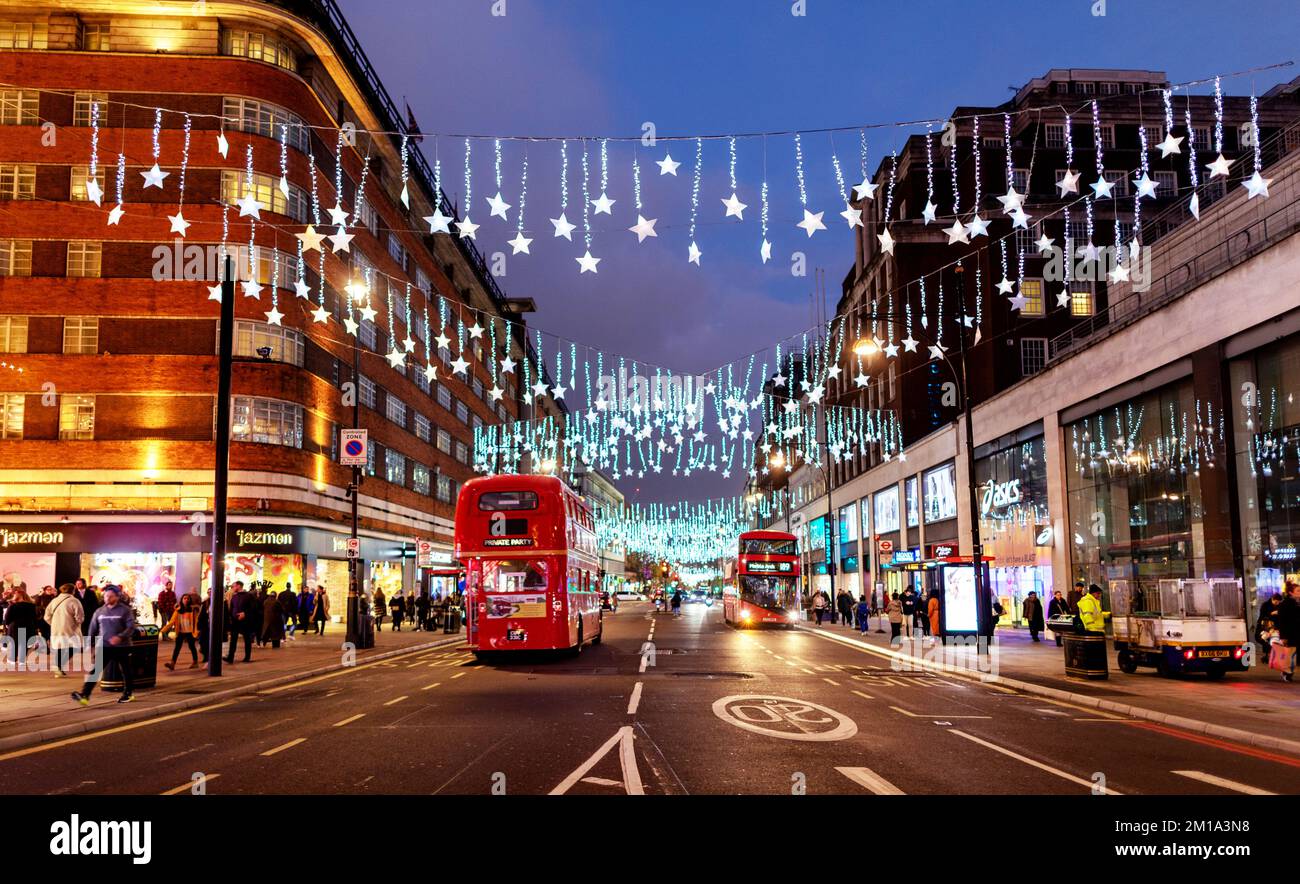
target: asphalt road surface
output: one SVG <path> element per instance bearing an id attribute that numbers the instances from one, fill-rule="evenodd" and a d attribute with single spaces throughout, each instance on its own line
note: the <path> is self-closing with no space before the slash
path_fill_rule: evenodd
<path id="1" fill-rule="evenodd" d="M 1300 794 L 1300 759 L 980 683 L 965 677 L 895 671 L 883 655 L 803 630 L 736 630 L 723 623 L 720 606 L 686 605 L 680 617 L 650 613 L 645 603 L 625 603 L 617 614 L 606 614 L 603 643 L 574 656 L 533 656 L 480 663 L 459 645 L 423 651 L 280 687 L 192 711 L 0 755 L 0 794 L 182 794 L 198 788 L 210 794 L 824 794 L 1131 794 Z M 850 637 L 851 631 L 827 625 L 822 632 Z"/>

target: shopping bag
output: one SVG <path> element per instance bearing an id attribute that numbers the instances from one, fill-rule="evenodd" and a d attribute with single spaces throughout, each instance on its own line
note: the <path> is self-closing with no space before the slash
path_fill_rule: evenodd
<path id="1" fill-rule="evenodd" d="M 1294 667 L 1293 659 L 1296 649 L 1287 646 L 1280 643 L 1275 643 L 1271 645 L 1269 661 L 1269 669 L 1285 672 L 1291 672 Z"/>

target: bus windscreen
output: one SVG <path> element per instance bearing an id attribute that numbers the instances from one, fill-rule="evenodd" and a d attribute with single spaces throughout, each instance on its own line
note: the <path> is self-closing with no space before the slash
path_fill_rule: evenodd
<path id="1" fill-rule="evenodd" d="M 775 577 L 741 576 L 740 581 L 740 596 L 743 601 L 770 610 L 790 610 L 796 605 L 795 581 L 793 577 Z"/>
<path id="2" fill-rule="evenodd" d="M 797 554 L 795 540 L 789 539 L 744 538 L 742 542 L 741 554 L 793 556 Z"/>

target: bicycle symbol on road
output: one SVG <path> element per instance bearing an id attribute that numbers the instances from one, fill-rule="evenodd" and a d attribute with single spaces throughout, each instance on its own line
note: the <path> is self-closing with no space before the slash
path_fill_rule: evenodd
<path id="1" fill-rule="evenodd" d="M 835 741 L 848 739 L 857 734 L 857 727 L 854 721 L 841 713 L 827 707 L 807 701 L 771 695 L 744 694 L 725 696 L 713 702 L 713 713 L 727 723 L 748 731 L 778 738 L 801 741 Z"/>

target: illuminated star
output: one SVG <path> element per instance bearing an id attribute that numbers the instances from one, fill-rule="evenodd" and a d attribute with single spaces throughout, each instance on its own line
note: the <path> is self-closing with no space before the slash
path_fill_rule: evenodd
<path id="1" fill-rule="evenodd" d="M 336 205 L 328 210 L 331 217 L 331 225 L 336 226 L 346 226 L 348 222 L 349 216 L 347 212 L 342 209 L 341 202 L 336 202 Z"/>
<path id="2" fill-rule="evenodd" d="M 472 340 L 477 340 L 483 335 L 484 330 L 476 320 L 475 324 L 467 329 L 469 335 Z"/>
<path id="3" fill-rule="evenodd" d="M 144 180 L 143 188 L 156 187 L 162 190 L 163 186 L 163 181 L 170 173 L 162 171 L 156 161 L 149 170 L 140 172 Z"/>
<path id="4" fill-rule="evenodd" d="M 1069 305 L 1070 301 L 1070 294 L 1069 290 L 1063 288 L 1058 294 L 1056 299 L 1058 307 L 1065 307 Z"/>
<path id="5" fill-rule="evenodd" d="M 305 299 L 310 297 L 311 288 L 310 288 L 303 279 L 297 279 L 294 284 L 296 296 Z"/>
<path id="6" fill-rule="evenodd" d="M 1080 173 L 1072 169 L 1068 169 L 1064 171 L 1062 178 L 1056 184 L 1062 197 L 1072 193 L 1077 194 L 1079 190 Z"/>
<path id="7" fill-rule="evenodd" d="M 260 297 L 260 292 L 263 287 L 254 279 L 243 280 L 241 284 L 242 291 L 245 297 L 256 298 Z"/>
<path id="8" fill-rule="evenodd" d="M 671 155 L 666 152 L 665 159 L 656 161 L 660 168 L 660 172 L 661 176 L 666 174 L 677 175 L 677 170 L 681 164 L 672 160 Z"/>
<path id="9" fill-rule="evenodd" d="M 314 321 L 318 323 L 327 323 L 330 317 L 330 314 L 323 305 L 319 305 L 312 313 Z"/>
<path id="10" fill-rule="evenodd" d="M 937 207 L 931 201 L 927 200 L 925 207 L 923 209 L 922 216 L 926 225 L 936 221 L 936 217 Z"/>
<path id="11" fill-rule="evenodd" d="M 1192 193 L 1188 206 L 1190 214 L 1199 221 L 1199 197 L 1197 193 Z"/>
<path id="12" fill-rule="evenodd" d="M 460 354 L 452 363 L 451 367 L 454 374 L 466 374 L 469 363 L 463 358 L 463 354 Z"/>
<path id="13" fill-rule="evenodd" d="M 1044 232 L 1040 237 L 1036 244 L 1040 254 L 1050 254 L 1054 248 L 1054 239 L 1047 236 Z"/>
<path id="14" fill-rule="evenodd" d="M 500 388 L 494 385 L 488 393 L 493 402 L 497 402 L 502 398 L 504 391 Z"/>
<path id="15" fill-rule="evenodd" d="M 860 209 L 856 209 L 847 203 L 846 208 L 840 214 L 846 221 L 850 229 L 864 226 L 862 221 Z"/>
<path id="16" fill-rule="evenodd" d="M 435 212 L 429 216 L 424 216 L 423 220 L 430 225 L 430 233 L 450 233 L 449 224 L 453 218 L 441 213 L 440 209 L 435 209 Z"/>
<path id="17" fill-rule="evenodd" d="M 939 344 L 929 346 L 929 354 L 931 359 L 934 360 L 943 359 L 944 348 Z"/>
<path id="18" fill-rule="evenodd" d="M 362 317 L 364 321 L 373 323 L 378 313 L 373 308 L 368 301 L 358 312 Z"/>
<path id="19" fill-rule="evenodd" d="M 431 382 L 436 378 L 437 370 L 435 366 L 427 363 L 423 371 L 427 381 Z"/>
<path id="20" fill-rule="evenodd" d="M 476 239 L 476 232 L 480 225 L 475 224 L 467 215 L 463 220 L 457 222 L 458 233 L 461 239 Z"/>
<path id="21" fill-rule="evenodd" d="M 874 199 L 874 192 L 880 186 L 872 183 L 867 177 L 862 182 L 852 187 L 856 199 Z"/>
<path id="22" fill-rule="evenodd" d="M 249 216 L 260 221 L 260 214 L 261 204 L 250 191 L 242 198 L 235 203 L 240 207 L 239 217 Z"/>
<path id="23" fill-rule="evenodd" d="M 1018 193 L 1013 185 L 1008 190 L 1006 195 L 997 198 L 1002 204 L 1004 214 L 1009 214 L 1022 205 L 1026 195 Z"/>
<path id="24" fill-rule="evenodd" d="M 1257 196 L 1262 196 L 1266 198 L 1269 196 L 1268 187 L 1272 180 L 1263 178 L 1257 169 L 1248 180 L 1241 182 L 1248 192 L 1248 198 L 1253 198 Z"/>
<path id="25" fill-rule="evenodd" d="M 948 244 L 963 243 L 968 243 L 969 239 L 965 228 L 958 219 L 954 218 L 953 226 L 944 231 L 948 237 Z"/>
<path id="26" fill-rule="evenodd" d="M 295 234 L 302 244 L 304 252 L 315 250 L 319 251 L 321 242 L 326 238 L 326 235 L 317 233 L 313 225 L 308 225 L 305 231 Z"/>
<path id="27" fill-rule="evenodd" d="M 350 252 L 350 243 L 355 235 L 347 233 L 343 227 L 339 227 L 334 234 L 329 235 L 327 238 L 331 241 L 333 252 Z"/>
<path id="28" fill-rule="evenodd" d="M 918 342 L 912 338 L 910 334 L 902 341 L 905 352 L 916 352 Z"/>
<path id="29" fill-rule="evenodd" d="M 591 249 L 587 249 L 587 252 L 582 257 L 572 259 L 578 262 L 578 273 L 597 273 L 596 265 L 600 263 L 602 259 L 593 257 L 592 258 Z"/>
<path id="30" fill-rule="evenodd" d="M 274 304 L 270 311 L 266 311 L 265 315 L 269 324 L 278 326 L 281 325 L 282 314 Z"/>
<path id="31" fill-rule="evenodd" d="M 568 221 L 564 212 L 557 218 L 550 219 L 554 227 L 554 237 L 558 238 L 562 237 L 572 241 L 572 232 L 576 226 Z"/>
<path id="32" fill-rule="evenodd" d="M 119 203 L 112 208 L 108 216 L 107 225 L 117 225 L 122 217 L 124 216 L 124 211 L 121 204 Z"/>
<path id="33" fill-rule="evenodd" d="M 811 238 L 816 231 L 826 229 L 822 220 L 824 212 L 813 213 L 805 208 L 803 220 L 796 225 L 806 231 L 808 237 Z"/>
<path id="34" fill-rule="evenodd" d="M 987 236 L 989 222 L 976 214 L 970 223 L 964 225 L 968 234 L 972 238 L 976 236 L 983 235 Z"/>
<path id="35" fill-rule="evenodd" d="M 763 264 L 767 263 L 771 258 L 771 251 L 772 245 L 768 240 L 764 239 L 760 247 L 760 254 Z"/>
<path id="36" fill-rule="evenodd" d="M 884 232 L 877 235 L 880 249 L 883 254 L 894 254 L 894 248 L 895 242 L 890 231 L 887 227 Z"/>
<path id="37" fill-rule="evenodd" d="M 91 178 L 86 181 L 86 187 L 87 199 L 98 206 L 102 205 L 102 201 L 103 191 L 96 179 Z"/>
<path id="38" fill-rule="evenodd" d="M 702 252 L 693 240 L 688 247 L 688 263 L 693 263 L 699 266 Z"/>
<path id="39" fill-rule="evenodd" d="M 647 219 L 638 214 L 637 224 L 627 229 L 637 234 L 639 243 L 642 243 L 648 237 L 657 237 L 655 230 L 655 225 L 658 219 Z"/>
<path id="40" fill-rule="evenodd" d="M 191 223 L 183 218 L 182 210 L 178 209 L 178 212 L 174 215 L 168 216 L 170 224 L 170 232 L 178 234 L 183 237 L 186 235 L 187 230 Z"/>
<path id="41" fill-rule="evenodd" d="M 733 191 L 729 199 L 721 199 L 722 204 L 726 207 L 726 213 L 724 217 L 736 217 L 743 220 L 743 212 L 748 206 L 740 201 L 737 193 Z"/>
<path id="42" fill-rule="evenodd" d="M 360 326 L 350 317 L 348 317 L 343 320 L 344 327 L 348 334 L 354 337 L 356 336 Z"/>
<path id="43" fill-rule="evenodd" d="M 507 220 L 507 211 L 511 208 L 511 204 L 505 203 L 499 190 L 495 196 L 488 198 L 487 201 L 490 207 L 490 216 L 495 216 Z"/>
<path id="44" fill-rule="evenodd" d="M 617 200 L 609 199 L 606 193 L 602 191 L 601 195 L 596 199 L 589 201 L 594 208 L 594 214 L 601 214 L 612 215 L 612 207 Z"/>
<path id="45" fill-rule="evenodd" d="M 405 355 L 400 349 L 393 349 L 385 358 L 394 369 L 399 369 L 404 365 Z"/>
<path id="46" fill-rule="evenodd" d="M 1220 152 L 1215 161 L 1206 165 L 1206 169 L 1210 171 L 1210 178 L 1229 175 L 1229 166 L 1235 161 L 1227 160 Z"/>
<path id="47" fill-rule="evenodd" d="M 530 254 L 529 246 L 533 240 L 524 236 L 520 230 L 514 239 L 507 242 L 512 246 L 513 254 Z"/>
<path id="48" fill-rule="evenodd" d="M 891 342 L 883 350 L 887 358 L 893 358 L 897 357 L 899 350 L 897 345 Z"/>
<path id="49" fill-rule="evenodd" d="M 1183 137 L 1174 137 L 1170 131 L 1164 139 L 1157 147 L 1161 152 L 1162 158 L 1174 154 L 1181 153 L 1180 147 Z"/>
<path id="50" fill-rule="evenodd" d="M 1114 184 L 1103 176 L 1090 185 L 1094 192 L 1094 199 L 1113 198 L 1113 190 Z"/>
<path id="51" fill-rule="evenodd" d="M 1013 283 L 1005 276 L 996 286 L 999 294 L 1010 295 L 1014 289 Z"/>
<path id="52" fill-rule="evenodd" d="M 211 300 L 220 302 L 222 299 L 222 285 L 218 283 L 209 287 L 208 288 L 208 299 Z"/>
<path id="53" fill-rule="evenodd" d="M 1032 216 L 1028 215 L 1021 207 L 1017 207 L 1011 214 L 1013 224 L 1013 228 L 1023 228 L 1028 229 L 1028 222 Z"/>
<path id="54" fill-rule="evenodd" d="M 1157 185 L 1149 176 L 1145 171 L 1142 176 L 1134 181 L 1137 189 L 1136 198 L 1140 199 L 1144 197 L 1155 198 Z"/>
<path id="55" fill-rule="evenodd" d="M 218 136 L 217 143 L 217 147 L 218 151 L 223 158 L 226 158 L 228 153 L 229 143 L 223 132 L 225 131 L 221 131 Z"/>

